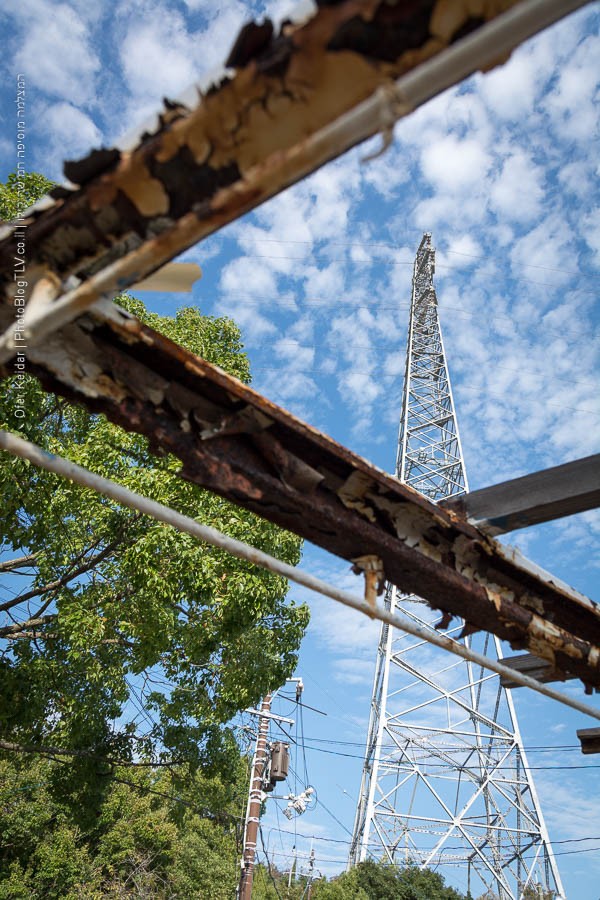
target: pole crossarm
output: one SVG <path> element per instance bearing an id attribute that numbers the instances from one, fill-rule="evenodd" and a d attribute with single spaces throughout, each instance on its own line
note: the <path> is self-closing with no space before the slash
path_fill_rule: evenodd
<path id="1" fill-rule="evenodd" d="M 472 8 L 461 0 L 416 0 L 410 4 L 371 0 L 342 0 L 318 4 L 315 13 L 297 23 L 287 20 L 277 35 L 270 21 L 244 26 L 221 72 L 175 101 L 165 100 L 165 108 L 139 131 L 128 146 L 93 150 L 85 159 L 65 163 L 65 174 L 74 187 L 60 187 L 0 233 L 0 292 L 10 304 L 15 293 L 14 275 L 15 247 L 27 232 L 27 275 L 18 298 L 25 301 L 19 339 L 12 328 L 0 336 L 0 357 L 4 362 L 25 342 L 31 345 L 102 299 L 112 297 L 156 271 L 186 249 L 367 138 L 381 132 L 387 146 L 396 120 L 477 70 L 486 70 L 505 60 L 514 47 L 583 4 L 586 0 L 482 0 Z"/>
<path id="2" fill-rule="evenodd" d="M 375 557 L 381 576 L 407 593 L 417 593 L 442 612 L 465 619 L 467 630 L 485 630 L 552 663 L 555 669 L 578 676 L 588 686 L 600 685 L 600 611 L 596 604 L 557 581 L 509 547 L 503 547 L 456 512 L 443 509 L 258 394 L 243 383 L 163 337 L 111 303 L 82 318 L 28 351 L 28 368 L 47 389 L 103 414 L 123 428 L 146 436 L 154 452 L 174 454 L 183 464 L 180 475 L 360 566 L 365 566 L 365 557 Z M 7 321 L 6 308 L 0 306 L 0 324 Z"/>

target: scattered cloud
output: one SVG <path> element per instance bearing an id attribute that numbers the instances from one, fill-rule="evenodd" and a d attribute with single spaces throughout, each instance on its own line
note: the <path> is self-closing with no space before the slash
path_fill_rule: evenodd
<path id="1" fill-rule="evenodd" d="M 20 39 L 14 44 L 13 71 L 25 71 L 28 85 L 50 96 L 78 105 L 91 103 L 95 95 L 96 79 L 100 69 L 100 60 L 97 46 L 93 43 L 91 30 L 84 14 L 70 3 L 55 3 L 48 0 L 32 0 L 26 5 L 9 5 L 5 13 L 15 20 Z"/>

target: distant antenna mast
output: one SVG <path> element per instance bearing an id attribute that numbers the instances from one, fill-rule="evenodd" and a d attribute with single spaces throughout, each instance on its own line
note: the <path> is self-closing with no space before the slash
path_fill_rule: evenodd
<path id="1" fill-rule="evenodd" d="M 348 864 L 354 865 L 370 856 L 390 862 L 430 866 L 477 895 L 489 890 L 501 900 L 521 900 L 524 896 L 564 898 L 564 892 L 526 758 L 511 696 L 500 684 L 498 676 L 462 659 L 451 659 L 439 649 L 383 624 L 380 635 L 362 780 Z M 414 268 L 406 366 L 396 468 L 397 477 L 434 501 L 468 491 L 467 481 L 439 321 L 437 299 L 433 281 L 436 255 L 427 232 L 418 247 Z M 385 601 L 392 614 L 397 607 L 424 627 L 435 627 L 437 615 L 416 595 L 403 595 L 388 584 Z M 444 633 L 501 658 L 500 642 L 488 635 L 462 636 L 463 622 Z"/>

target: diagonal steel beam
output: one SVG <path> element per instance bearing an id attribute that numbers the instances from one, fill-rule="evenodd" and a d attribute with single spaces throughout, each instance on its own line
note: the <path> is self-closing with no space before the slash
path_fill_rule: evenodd
<path id="1" fill-rule="evenodd" d="M 460 515 L 441 508 L 272 403 L 226 373 L 169 341 L 114 305 L 107 303 L 104 311 L 84 316 L 29 351 L 28 370 L 39 377 L 44 387 L 101 413 L 126 429 L 145 435 L 154 451 L 172 453 L 182 461 L 182 476 L 362 567 L 373 557 L 380 575 L 408 593 L 417 593 L 434 607 L 465 619 L 468 629 L 484 629 L 551 662 L 556 669 L 576 675 L 591 687 L 600 685 L 600 612 L 598 605 L 556 581 L 510 548 L 503 547 Z M 0 325 L 7 322 L 11 312 L 0 306 Z"/>

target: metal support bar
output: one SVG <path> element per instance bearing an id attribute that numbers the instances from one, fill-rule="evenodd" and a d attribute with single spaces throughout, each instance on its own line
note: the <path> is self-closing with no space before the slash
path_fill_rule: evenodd
<path id="1" fill-rule="evenodd" d="M 600 612 L 597 605 L 543 573 L 511 550 L 501 546 L 452 511 L 446 511 L 273 404 L 242 383 L 175 344 L 110 303 L 102 315 L 87 316 L 29 351 L 28 366 L 46 388 L 101 412 L 125 428 L 148 436 L 152 448 L 176 455 L 184 463 L 181 475 L 353 562 L 368 555 L 380 559 L 384 577 L 404 591 L 422 596 L 434 607 L 464 619 L 471 630 L 487 630 L 550 661 L 559 671 L 572 672 L 590 686 L 600 685 Z"/>
<path id="2" fill-rule="evenodd" d="M 511 674 L 500 661 L 489 658 L 431 628 L 418 624 L 399 611 L 392 614 L 388 609 L 372 604 L 325 582 L 266 553 L 179 513 L 174 510 L 87 470 L 78 465 L 44 450 L 5 431 L 0 431 L 0 449 L 29 460 L 38 466 L 112 498 L 123 505 L 141 512 L 221 549 L 237 557 L 267 569 L 281 576 L 365 614 L 402 630 L 501 675 Z M 521 684 L 588 715 L 600 720 L 600 710 L 551 689 L 524 674 L 517 673 L 514 677 L 519 679 Z"/>
<path id="3" fill-rule="evenodd" d="M 586 755 L 600 753 L 600 728 L 590 728 L 577 730 L 577 736 L 580 740 L 582 753 Z"/>
<path id="4" fill-rule="evenodd" d="M 555 681 L 563 681 L 573 677 L 562 673 L 556 672 L 548 661 L 542 660 L 531 654 L 525 654 L 514 657 L 508 658 L 503 658 L 503 664 L 516 672 L 527 674 L 541 683 L 547 683 Z M 511 689 L 521 686 L 519 681 L 510 676 L 503 675 L 500 679 L 502 687 Z"/>
<path id="5" fill-rule="evenodd" d="M 291 726 L 295 726 L 295 720 L 285 717 L 266 712 L 252 708 L 248 708 L 244 711 L 248 714 L 260 716 L 280 722 L 283 722 Z"/>
<path id="6" fill-rule="evenodd" d="M 600 453 L 466 494 L 458 498 L 440 502 L 443 507 L 460 512 L 471 522 L 493 536 L 577 513 L 600 506 Z"/>

